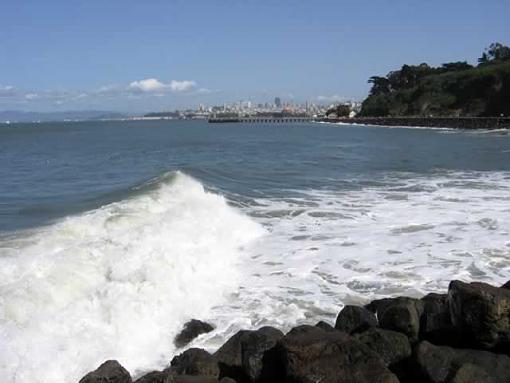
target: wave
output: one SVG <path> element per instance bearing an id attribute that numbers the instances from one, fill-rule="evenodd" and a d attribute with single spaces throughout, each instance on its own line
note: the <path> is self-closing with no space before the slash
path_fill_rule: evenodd
<path id="1" fill-rule="evenodd" d="M 222 196 L 208 192 L 198 181 L 180 172 L 172 171 L 134 188 L 132 195 L 122 200 L 76 216 L 69 217 L 48 226 L 10 236 L 0 241 L 0 358 L 0 376 L 3 382 L 74 382 L 105 359 L 116 358 L 132 372 L 165 367 L 173 347 L 173 338 L 184 321 L 192 317 L 207 318 L 212 308 L 225 300 L 225 294 L 238 286 L 239 274 L 236 265 L 243 256 L 245 246 L 265 233 L 261 226 L 228 205 Z"/>

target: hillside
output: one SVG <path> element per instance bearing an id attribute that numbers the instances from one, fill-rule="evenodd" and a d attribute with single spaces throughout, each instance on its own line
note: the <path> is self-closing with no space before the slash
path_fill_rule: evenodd
<path id="1" fill-rule="evenodd" d="M 400 70 L 391 72 L 385 77 L 373 77 L 368 81 L 374 85 L 369 95 L 362 105 L 361 115 L 366 117 L 373 116 L 491 116 L 510 115 L 510 48 L 494 43 L 480 59 L 478 67 L 473 67 L 465 62 L 449 63 L 437 68 L 429 67 L 426 63 L 415 66 L 404 65 Z"/>

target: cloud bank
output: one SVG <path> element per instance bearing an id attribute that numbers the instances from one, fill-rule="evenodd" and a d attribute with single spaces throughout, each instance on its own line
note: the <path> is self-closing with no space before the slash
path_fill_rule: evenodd
<path id="1" fill-rule="evenodd" d="M 176 80 L 172 80 L 170 83 L 166 84 L 154 78 L 150 78 L 148 79 L 134 81 L 129 84 L 128 89 L 131 90 L 148 93 L 164 93 L 169 91 L 176 93 L 188 92 L 194 89 L 197 85 L 195 81 L 189 80 L 184 80 L 180 81 Z"/>

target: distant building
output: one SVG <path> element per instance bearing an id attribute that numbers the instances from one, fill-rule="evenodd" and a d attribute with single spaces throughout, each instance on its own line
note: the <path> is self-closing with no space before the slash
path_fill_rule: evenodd
<path id="1" fill-rule="evenodd" d="M 275 97 L 274 103 L 277 108 L 281 108 L 282 105 L 281 100 L 279 97 Z"/>

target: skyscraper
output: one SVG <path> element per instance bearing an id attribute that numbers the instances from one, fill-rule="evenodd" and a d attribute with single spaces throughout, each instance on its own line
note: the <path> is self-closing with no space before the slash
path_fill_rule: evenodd
<path id="1" fill-rule="evenodd" d="M 275 97 L 274 103 L 277 108 L 281 108 L 282 104 L 281 103 L 281 99 L 279 97 Z"/>

